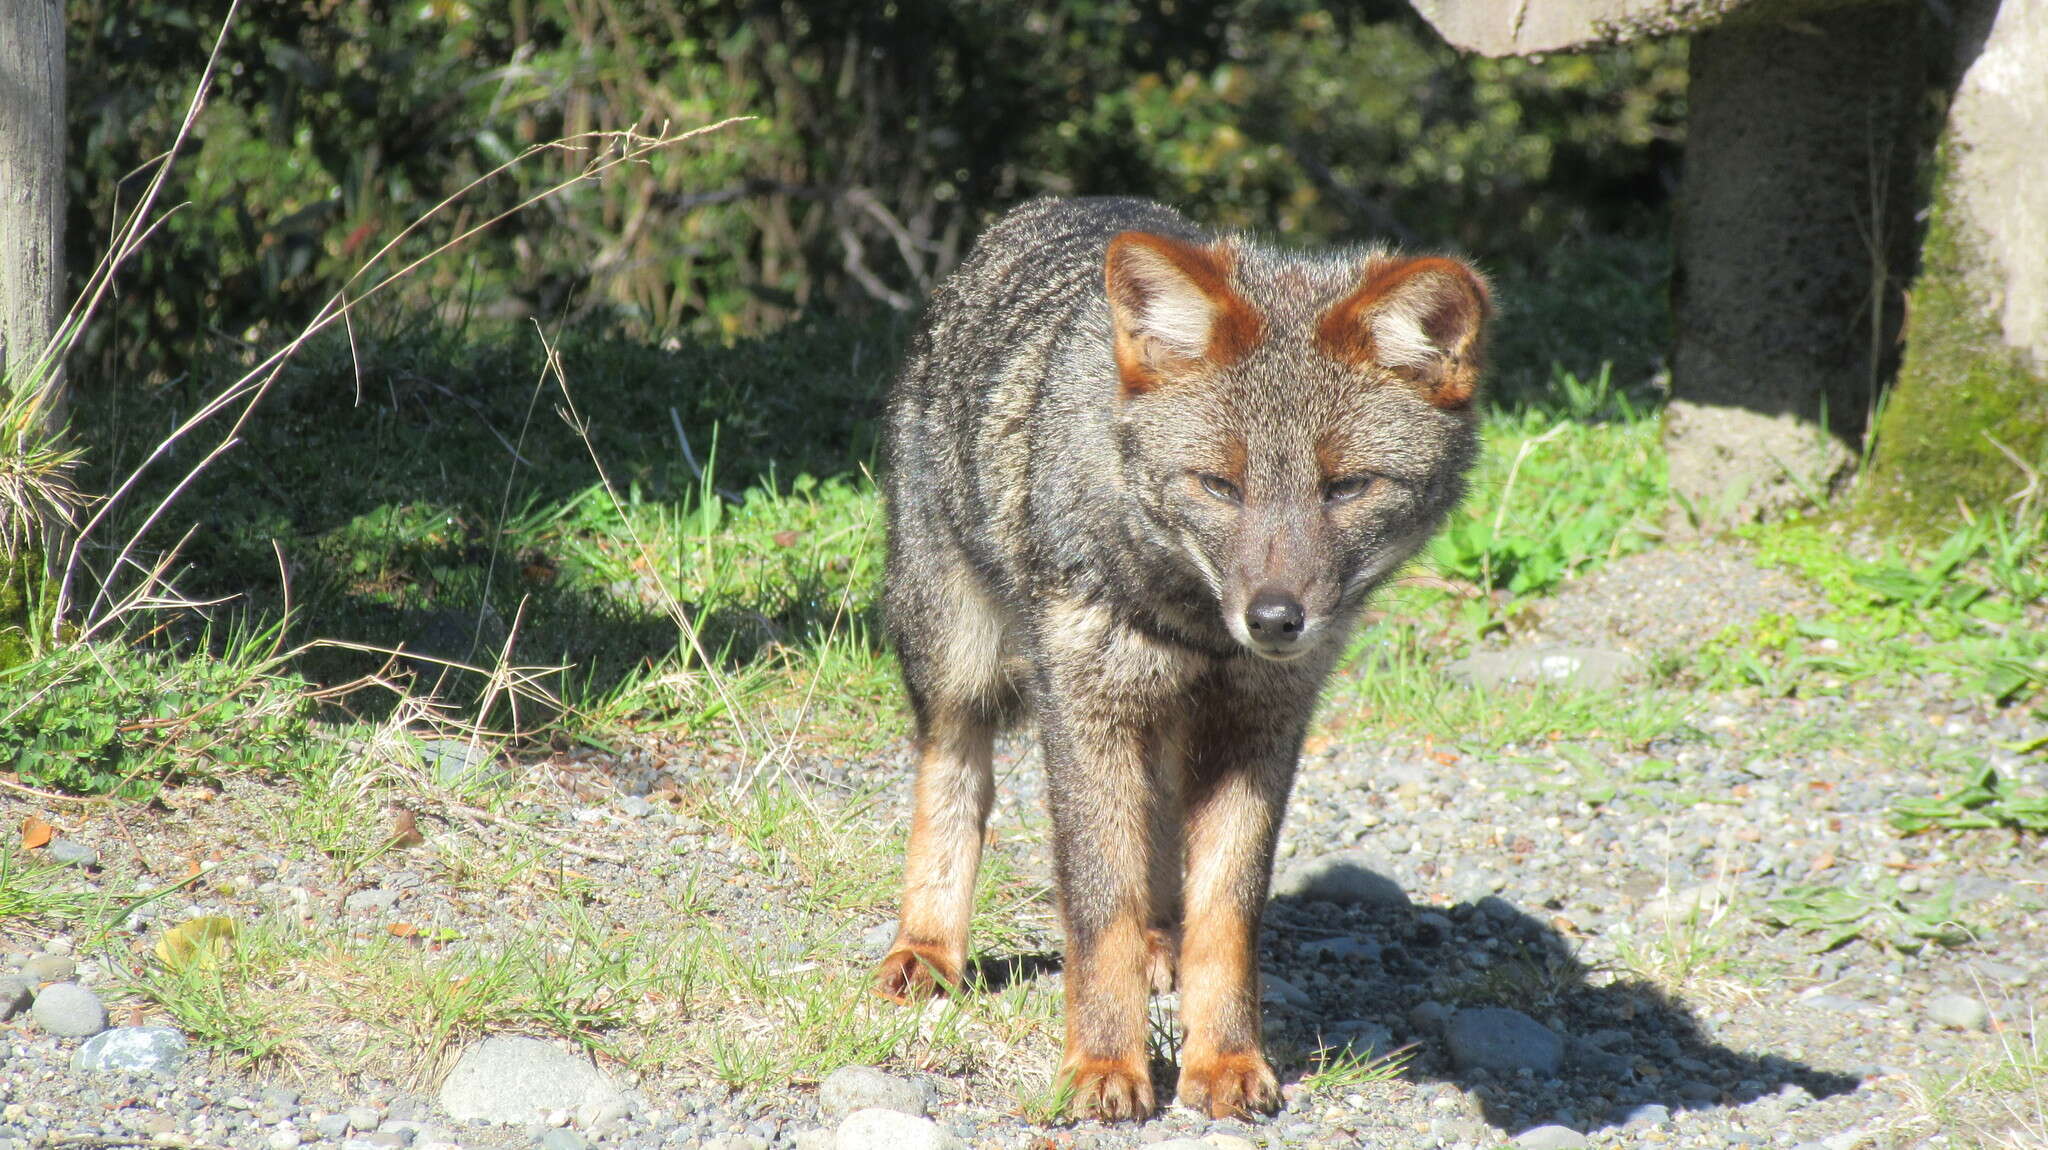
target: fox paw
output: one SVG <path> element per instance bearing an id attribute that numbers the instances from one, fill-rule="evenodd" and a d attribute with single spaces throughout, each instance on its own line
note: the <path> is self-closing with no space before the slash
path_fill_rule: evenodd
<path id="1" fill-rule="evenodd" d="M 1177 981 L 1177 964 L 1179 944 L 1178 931 L 1164 928 L 1149 928 L 1146 933 L 1147 944 L 1146 969 L 1152 991 L 1156 994 L 1169 994 L 1175 989 Z"/>
<path id="2" fill-rule="evenodd" d="M 894 948 L 876 967 L 872 978 L 877 994 L 896 1002 L 903 1003 L 951 993 L 961 984 L 962 973 L 958 964 L 935 949 L 911 944 L 901 944 Z"/>
<path id="3" fill-rule="evenodd" d="M 1258 1053 L 1245 1052 L 1219 1055 L 1189 1061 L 1183 1068 L 1178 1085 L 1178 1097 L 1181 1104 L 1206 1113 L 1212 1118 L 1249 1117 L 1255 1112 L 1270 1114 L 1278 1110 L 1281 1099 L 1278 1082 L 1266 1060 Z"/>
<path id="4" fill-rule="evenodd" d="M 1072 1060 L 1061 1074 L 1071 1090 L 1068 1112 L 1070 1117 L 1115 1121 L 1148 1118 L 1155 1112 L 1155 1103 L 1149 1072 L 1142 1059 L 1081 1058 Z"/>

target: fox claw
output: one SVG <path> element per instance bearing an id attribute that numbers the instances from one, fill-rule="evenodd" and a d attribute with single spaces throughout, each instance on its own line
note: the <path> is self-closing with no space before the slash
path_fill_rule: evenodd
<path id="1" fill-rule="evenodd" d="M 957 964 L 933 950 L 912 945 L 900 945 L 892 950 L 877 966 L 873 975 L 874 988 L 878 994 L 899 1004 L 952 993 L 961 983 L 961 973 Z"/>
<path id="2" fill-rule="evenodd" d="M 1264 1058 L 1256 1053 L 1236 1053 L 1191 1061 L 1184 1067 L 1178 1083 L 1178 1095 L 1180 1103 L 1217 1119 L 1233 1117 L 1248 1118 L 1255 1112 L 1270 1114 L 1278 1110 L 1281 1099 L 1277 1079 Z"/>
<path id="3" fill-rule="evenodd" d="M 1074 1061 L 1062 1073 L 1072 1090 L 1069 1113 L 1075 1117 L 1114 1121 L 1149 1118 L 1156 1109 L 1149 1072 L 1142 1063 L 1116 1059 L 1087 1058 Z"/>

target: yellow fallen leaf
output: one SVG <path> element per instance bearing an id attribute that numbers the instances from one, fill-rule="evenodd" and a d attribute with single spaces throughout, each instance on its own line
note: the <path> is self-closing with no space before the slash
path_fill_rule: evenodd
<path id="1" fill-rule="evenodd" d="M 54 829 L 51 824 L 35 815 L 29 815 L 24 821 L 21 831 L 21 844 L 24 849 L 36 849 L 46 846 L 51 840 L 54 834 Z"/>
<path id="2" fill-rule="evenodd" d="M 205 916 L 189 920 L 166 932 L 158 941 L 154 949 L 155 956 L 168 968 L 174 971 L 181 971 L 192 965 L 209 966 L 217 964 L 232 950 L 237 931 L 235 920 L 221 916 Z"/>

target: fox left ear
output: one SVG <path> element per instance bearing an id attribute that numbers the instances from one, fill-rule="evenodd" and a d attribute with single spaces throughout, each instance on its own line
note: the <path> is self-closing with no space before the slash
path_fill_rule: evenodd
<path id="1" fill-rule="evenodd" d="M 1318 343 L 1327 355 L 1355 366 L 1376 365 L 1415 385 L 1430 404 L 1449 411 L 1467 408 L 1476 394 L 1481 367 L 1482 333 L 1491 309 L 1489 289 L 1478 273 L 1460 261 L 1438 257 L 1384 261 L 1369 268 L 1358 287 L 1324 314 L 1318 328 Z"/>
<path id="2" fill-rule="evenodd" d="M 1263 325 L 1258 313 L 1231 283 L 1235 252 L 1225 242 L 1197 245 L 1177 238 L 1142 232 L 1123 232 L 1111 239 L 1105 256 L 1104 283 L 1114 329 L 1114 351 L 1124 396 L 1146 394 L 1182 371 L 1203 363 L 1221 367 L 1241 360 L 1262 337 Z"/>

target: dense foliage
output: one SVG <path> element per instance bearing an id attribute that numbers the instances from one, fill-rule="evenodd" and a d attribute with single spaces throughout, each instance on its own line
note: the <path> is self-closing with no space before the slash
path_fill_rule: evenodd
<path id="1" fill-rule="evenodd" d="M 215 92 L 162 203 L 182 205 L 141 254 L 89 346 L 100 370 L 183 369 L 209 340 L 265 342 L 298 325 L 388 239 L 454 189 L 534 144 L 593 130 L 694 126 L 728 114 L 758 117 L 740 129 L 573 188 L 410 284 L 411 315 L 461 325 L 480 318 L 568 317 L 644 336 L 747 333 L 772 328 L 803 307 L 906 307 L 953 262 L 990 212 L 1041 193 L 1137 193 L 1169 199 L 1216 223 L 1268 227 L 1305 241 L 1383 237 L 1468 250 L 1504 270 L 1539 270 L 1559 244 L 1593 232 L 1656 231 L 1683 107 L 1682 43 L 1524 62 L 1459 58 L 1396 0 L 1325 7 L 1299 0 L 1037 0 L 899 0 L 886 4 L 637 0 L 301 0 L 243 5 L 227 37 Z M 72 267 L 88 271 L 184 116 L 222 8 L 183 0 L 81 0 L 70 5 Z M 406 250 L 416 252 L 582 168 L 590 152 L 566 147 L 534 158 L 437 219 Z"/>

